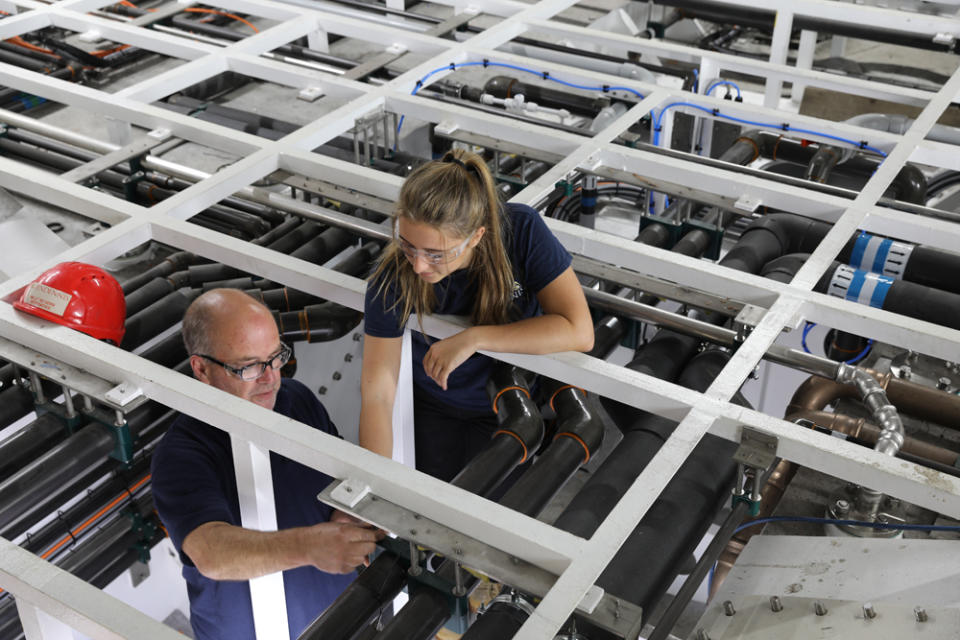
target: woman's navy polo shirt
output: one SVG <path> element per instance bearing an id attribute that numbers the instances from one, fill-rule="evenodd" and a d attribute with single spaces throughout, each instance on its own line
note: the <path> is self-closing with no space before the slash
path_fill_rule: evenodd
<path id="1" fill-rule="evenodd" d="M 536 210 L 526 205 L 507 204 L 504 209 L 510 221 L 511 240 L 507 249 L 514 274 L 514 297 L 518 319 L 540 315 L 542 310 L 535 296 L 570 266 L 572 258 L 550 231 Z M 445 404 L 471 411 L 492 411 L 485 386 L 495 361 L 488 356 L 474 354 L 449 375 L 447 392 L 426 375 L 421 363 L 431 343 L 419 332 L 412 329 L 413 379 L 418 388 L 429 393 Z M 397 298 L 396 285 L 385 286 L 381 296 L 377 296 L 379 282 L 368 282 L 365 303 L 365 334 L 376 337 L 391 338 L 402 336 L 399 305 L 390 310 Z M 479 284 L 470 269 L 459 269 L 434 285 L 437 303 L 436 315 L 470 316 Z M 417 326 L 415 315 L 411 320 L 411 329 Z"/>
<path id="2" fill-rule="evenodd" d="M 182 549 L 183 538 L 205 522 L 221 521 L 241 527 L 241 521 L 230 437 L 225 432 L 181 413 L 155 450 L 152 462 L 152 486 L 155 505 L 183 563 L 183 576 L 186 581 L 191 605 L 191 623 L 197 640 L 255 640 L 250 593 L 247 581 L 217 581 L 202 576 Z M 306 526 L 328 521 L 332 509 L 315 497 L 332 479 L 327 475 L 271 452 L 270 456 L 278 529 Z M 290 636 L 295 639 L 355 578 L 355 574 L 340 575 L 328 574 L 309 566 L 283 572 Z M 323 407 L 305 385 L 291 379 L 283 379 L 273 410 L 332 435 L 339 436 Z"/>

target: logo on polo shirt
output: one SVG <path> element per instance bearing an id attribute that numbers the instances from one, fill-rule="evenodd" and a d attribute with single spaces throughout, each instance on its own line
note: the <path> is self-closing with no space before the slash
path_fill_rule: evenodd
<path id="1" fill-rule="evenodd" d="M 516 300 L 520 298 L 524 295 L 524 291 L 521 284 L 515 280 L 513 283 L 512 296 L 513 299 Z"/>

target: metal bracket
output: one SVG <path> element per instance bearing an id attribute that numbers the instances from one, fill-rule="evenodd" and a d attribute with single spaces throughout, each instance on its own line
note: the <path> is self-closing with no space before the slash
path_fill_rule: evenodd
<path id="1" fill-rule="evenodd" d="M 664 218 L 654 215 L 645 215 L 640 218 L 639 225 L 640 231 L 653 224 L 658 224 L 663 226 L 668 230 L 670 238 L 669 247 L 672 247 L 679 241 L 683 234 L 683 224 Z"/>
<path id="2" fill-rule="evenodd" d="M 750 304 L 746 304 L 738 313 L 734 320 L 734 326 L 737 332 L 736 338 L 738 342 L 743 342 L 754 328 L 759 325 L 768 310 L 766 308 Z"/>
<path id="3" fill-rule="evenodd" d="M 104 404 L 114 410 L 131 411 L 146 402 L 147 398 L 137 389 L 138 394 L 118 396 L 108 393 L 119 385 L 115 382 L 108 381 L 4 338 L 0 338 L 0 358 L 16 364 L 29 371 L 33 372 L 58 384 L 67 386 L 76 392 Z M 131 389 L 136 389 L 135 385 L 126 385 Z"/>
<path id="4" fill-rule="evenodd" d="M 746 467 L 762 470 L 768 469 L 776 458 L 776 454 L 778 443 L 778 438 L 747 426 L 742 426 L 740 445 L 734 454 L 732 459 Z"/>
<path id="5" fill-rule="evenodd" d="M 498 581 L 535 596 L 542 597 L 550 590 L 557 578 L 553 573 L 513 556 L 435 521 L 428 519 L 401 506 L 378 497 L 368 491 L 351 506 L 335 498 L 345 492 L 345 482 L 334 480 L 318 496 L 319 500 L 337 509 L 355 516 L 422 546 L 434 550 Z M 641 608 L 606 593 L 597 598 L 598 591 L 592 589 L 578 606 L 577 615 L 597 626 L 627 640 L 637 639 L 641 626 Z M 352 498 L 357 492 L 355 488 L 346 494 Z"/>

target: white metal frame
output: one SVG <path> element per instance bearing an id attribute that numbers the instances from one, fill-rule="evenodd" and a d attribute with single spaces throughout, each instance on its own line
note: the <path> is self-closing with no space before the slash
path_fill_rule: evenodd
<path id="1" fill-rule="evenodd" d="M 784 65 L 782 55 L 765 62 L 583 29 L 552 19 L 574 0 L 545 0 L 533 5 L 504 1 L 483 3 L 484 11 L 506 19 L 460 44 L 337 12 L 333 5 L 312 9 L 265 0 L 219 0 L 209 5 L 278 21 L 257 35 L 222 48 L 86 14 L 113 0 L 64 0 L 53 5 L 11 0 L 21 13 L 0 21 L 0 39 L 51 25 L 102 32 L 104 36 L 188 60 L 186 64 L 112 95 L 0 64 L 0 83 L 143 128 L 167 130 L 173 135 L 239 155 L 240 160 L 148 210 L 0 157 L 0 185 L 114 225 L 47 263 L 0 284 L 0 298 L 7 299 L 51 263 L 73 258 L 101 264 L 151 238 L 361 310 L 364 282 L 191 224 L 183 220 L 279 168 L 331 181 L 388 199 L 396 197 L 399 180 L 308 151 L 351 128 L 356 119 L 384 107 L 412 117 L 545 150 L 564 159 L 514 199 L 534 203 L 573 169 L 633 175 L 638 183 L 693 185 L 731 203 L 745 194 L 763 203 L 834 223 L 833 229 L 792 283 L 785 285 L 558 221 L 546 221 L 570 252 L 596 256 L 649 275 L 763 306 L 770 309 L 709 390 L 702 394 L 576 353 L 536 356 L 500 354 L 496 357 L 681 422 L 676 431 L 590 540 L 583 540 L 265 410 L 75 332 L 25 316 L 0 302 L 0 335 L 109 380 L 137 385 L 148 397 L 227 430 L 239 444 L 277 452 L 338 477 L 365 484 L 378 495 L 559 575 L 557 582 L 516 637 L 524 639 L 552 639 L 695 445 L 708 432 L 737 441 L 742 424 L 779 437 L 778 455 L 826 473 L 861 483 L 953 517 L 960 517 L 960 482 L 728 403 L 779 333 L 808 319 L 943 358 L 960 362 L 960 333 L 810 291 L 849 236 L 859 228 L 953 251 L 960 243 L 960 226 L 876 206 L 880 195 L 907 160 L 960 170 L 960 155 L 953 146 L 923 140 L 926 132 L 960 91 L 960 73 L 936 93 L 850 79 Z M 890 154 L 854 201 L 612 144 L 613 140 L 637 119 L 672 102 L 690 102 L 772 124 L 787 121 L 834 135 L 867 140 Z M 766 77 L 771 86 L 789 82 L 923 106 L 923 113 L 903 137 L 772 109 L 740 104 L 500 52 L 497 47 L 523 33 L 549 33 L 577 42 L 615 46 L 640 54 L 698 62 L 704 75 L 736 70 Z M 418 79 L 439 66 L 485 59 L 522 64 L 577 83 L 630 86 L 646 98 L 591 139 L 410 95 Z M 148 102 L 228 69 L 297 88 L 318 86 L 327 94 L 351 98 L 348 103 L 276 143 L 153 107 Z M 329 32 L 428 55 L 429 59 L 385 85 L 373 86 L 259 57 L 277 46 L 304 35 L 320 43 Z M 25 583 L 17 568 L 45 565 L 0 542 L 0 584 L 28 603 L 97 637 L 168 638 L 171 632 L 141 622 L 134 634 L 108 630 L 98 597 Z M 822 0 L 724 1 L 720 4 L 783 8 L 783 22 L 804 14 L 894 28 L 928 36 L 960 34 L 960 20 Z M 450 318 L 430 318 L 425 330 L 442 338 L 462 327 Z M 28 625 L 29 637 L 49 637 L 39 623 Z M 458 0 L 440 1 L 458 10 L 474 10 Z M 782 26 L 772 48 L 783 49 Z"/>

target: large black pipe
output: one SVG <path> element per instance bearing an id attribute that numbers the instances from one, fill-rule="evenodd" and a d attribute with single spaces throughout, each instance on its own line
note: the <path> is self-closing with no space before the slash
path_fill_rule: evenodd
<path id="1" fill-rule="evenodd" d="M 515 467 L 528 459 L 539 447 L 544 434 L 543 420 L 530 395 L 527 383 L 518 368 L 505 363 L 498 363 L 493 370 L 487 384 L 487 391 L 493 401 L 500 429 L 495 433 L 487 447 L 473 458 L 463 470 L 450 483 L 479 495 L 489 495 Z"/>
<path id="2" fill-rule="evenodd" d="M 438 591 L 429 588 L 425 588 L 417 591 L 406 604 L 383 629 L 375 636 L 376 640 L 426 640 L 433 637 L 441 628 L 450 615 L 450 604 L 446 596 Z"/>
<path id="3" fill-rule="evenodd" d="M 33 526 L 41 517 L 105 473 L 108 468 L 118 463 L 108 458 L 115 445 L 115 438 L 101 425 L 87 425 L 0 484 L 0 535 L 8 539 L 14 538 Z M 128 420 L 130 433 L 134 438 L 147 427 L 154 427 L 169 410 L 155 403 L 150 403 L 130 413 Z"/>
<path id="4" fill-rule="evenodd" d="M 588 398 L 582 389 L 562 384 L 554 380 L 541 380 L 541 387 L 557 415 L 557 429 L 552 442 L 533 464 L 507 492 L 500 501 L 502 505 L 528 515 L 537 516 L 582 464 L 586 463 L 599 449 L 603 439 L 604 426 L 596 411 L 589 406 Z"/>
<path id="5" fill-rule="evenodd" d="M 407 564 L 391 553 L 383 552 L 367 568 L 363 570 L 339 597 L 299 635 L 298 640 L 351 640 L 373 617 L 393 600 L 405 583 L 407 575 Z"/>
<path id="6" fill-rule="evenodd" d="M 338 339 L 353 330 L 362 321 L 363 313 L 330 301 L 306 307 L 301 311 L 278 313 L 273 314 L 278 324 L 282 339 L 289 342 L 305 341 L 310 342 L 324 342 Z"/>
<path id="7" fill-rule="evenodd" d="M 553 525 L 582 537 L 590 537 L 669 436 L 676 423 L 670 420 L 609 399 L 600 399 L 611 418 L 623 432 L 623 439 L 594 473 L 557 519 Z M 699 339 L 662 330 L 648 343 L 637 351 L 637 356 L 627 367 L 670 382 L 680 375 L 688 361 L 693 366 L 691 359 L 699 346 Z"/>
<path id="8" fill-rule="evenodd" d="M 120 347 L 126 350 L 130 350 L 141 344 L 180 321 L 189 305 L 199 294 L 199 290 L 179 290 L 168 295 L 132 316 L 128 317 L 125 324 L 126 330 Z"/>
<path id="9" fill-rule="evenodd" d="M 498 601 L 491 604 L 470 628 L 461 636 L 461 640 L 508 640 L 514 636 L 530 615 L 525 610 L 509 602 Z"/>
<path id="10" fill-rule="evenodd" d="M 53 413 L 45 413 L 0 443 L 0 483 L 4 482 L 16 471 L 58 442 L 66 439 L 69 434 L 65 422 Z M 23 390 L 29 401 L 29 410 L 33 409 L 32 394 Z M 3 404 L 5 398 L 0 393 L 0 407 L 6 408 Z"/>
<path id="11" fill-rule="evenodd" d="M 722 500 L 728 496 L 736 469 L 732 456 L 738 444 L 707 434 L 685 461 L 598 580 L 599 586 L 642 607 L 645 615 L 649 614 L 675 578 L 682 563 L 693 551 L 712 522 L 712 515 Z M 731 354 L 718 350 L 707 350 L 694 357 L 677 383 L 702 392 L 710 385 L 729 360 Z M 744 406 L 750 406 L 738 393 L 731 401 Z"/>
<path id="12" fill-rule="evenodd" d="M 174 253 L 166 257 L 162 262 L 139 275 L 131 278 L 122 283 L 122 287 L 125 294 L 128 294 L 157 277 L 165 277 L 177 271 L 184 269 L 188 266 L 202 260 L 202 259 L 191 253 L 183 251 Z"/>
<path id="13" fill-rule="evenodd" d="M 23 417 L 33 410 L 35 405 L 33 395 L 30 391 L 18 386 L 11 386 L 0 392 L 0 428 L 5 428 Z"/>

